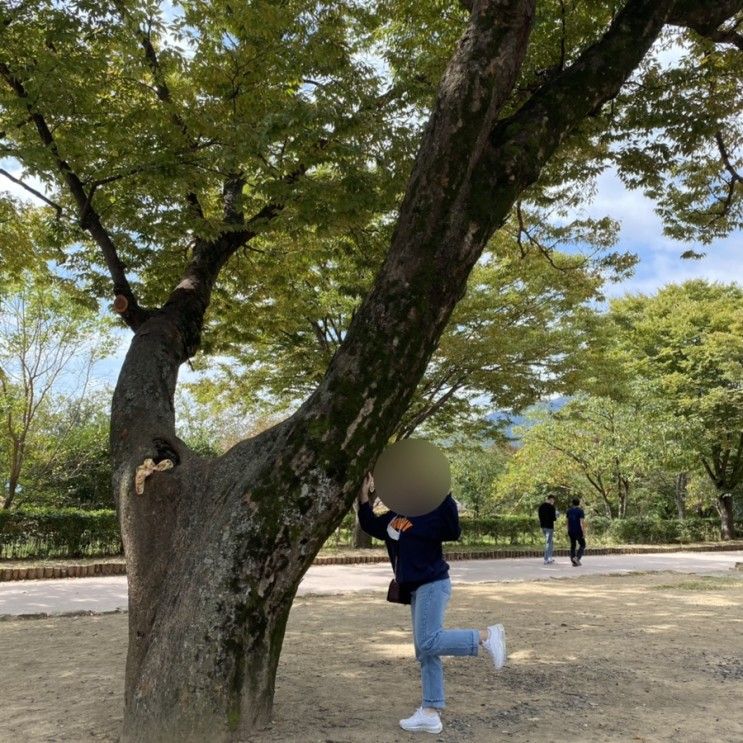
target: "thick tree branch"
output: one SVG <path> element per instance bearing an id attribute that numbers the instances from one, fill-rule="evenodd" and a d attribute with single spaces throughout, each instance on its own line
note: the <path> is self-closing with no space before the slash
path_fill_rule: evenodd
<path id="1" fill-rule="evenodd" d="M 187 142 L 190 150 L 195 153 L 199 148 L 198 139 L 192 137 L 184 120 L 177 110 L 173 102 L 171 94 L 160 65 L 158 57 L 151 40 L 150 34 L 140 29 L 139 31 L 140 41 L 144 51 L 146 59 L 154 80 L 156 93 L 160 101 L 167 107 L 173 124 Z M 186 196 L 186 200 L 194 214 L 200 219 L 204 219 L 204 213 L 196 192 L 189 192 Z"/>
<path id="2" fill-rule="evenodd" d="M 244 225 L 244 214 L 242 202 L 243 190 L 246 182 L 242 175 L 238 174 L 232 174 L 226 178 L 223 187 L 223 200 L 224 220 L 226 224 Z"/>
<path id="3" fill-rule="evenodd" d="M 743 178 L 738 172 L 732 162 L 726 145 L 724 139 L 722 131 L 718 129 L 715 133 L 715 139 L 720 156 L 724 167 L 730 175 L 730 180 L 726 181 L 727 188 L 727 192 L 724 199 L 719 209 L 714 211 L 711 219 L 709 220 L 708 225 L 712 225 L 719 220 L 726 218 L 734 201 L 737 184 L 743 184 Z"/>
<path id="4" fill-rule="evenodd" d="M 101 250 L 113 282 L 113 287 L 116 298 L 114 308 L 134 331 L 150 316 L 150 312 L 140 307 L 126 276 L 125 268 L 119 257 L 112 239 L 102 224 L 99 216 L 92 205 L 93 188 L 87 193 L 81 180 L 60 153 L 50 128 L 42 114 L 34 109 L 25 87 L 4 62 L 0 62 L 0 75 L 25 107 L 42 143 L 47 150 L 78 207 L 78 215 L 81 225 L 93 238 Z"/>
<path id="5" fill-rule="evenodd" d="M 241 173 L 235 171 L 225 178 L 222 190 L 222 205 L 225 228 L 215 240 L 196 240 L 193 255 L 183 274 L 181 282 L 171 295 L 166 306 L 178 318 L 179 314 L 191 317 L 186 334 L 186 352 L 190 357 L 196 350 L 200 342 L 200 322 L 195 318 L 202 318 L 210 300 L 211 292 L 221 270 L 233 254 L 248 244 L 266 224 L 277 218 L 285 208 L 285 203 L 277 201 L 266 204 L 250 217 L 245 217 L 243 205 L 243 191 L 246 181 Z M 328 146 L 333 138 L 341 134 L 344 128 L 355 126 L 356 118 L 386 106 L 399 91 L 397 86 L 392 86 L 361 109 L 340 128 L 327 136 L 319 138 L 310 151 L 310 155 L 320 155 Z M 284 187 L 291 186 L 304 177 L 313 162 L 299 162 L 279 180 Z"/>
<path id="6" fill-rule="evenodd" d="M 724 166 L 731 176 L 732 180 L 743 183 L 743 178 L 737 171 L 733 165 L 723 138 L 722 132 L 719 129 L 715 134 L 716 141 Z"/>
<path id="7" fill-rule="evenodd" d="M 715 43 L 724 43 L 736 46 L 739 50 L 743 50 L 743 35 L 734 30 L 720 29 L 716 29 L 701 34 Z"/>
<path id="8" fill-rule="evenodd" d="M 30 186 L 20 179 L 17 178 L 4 169 L 0 169 L 0 174 L 25 190 L 54 209 L 57 214 L 57 219 L 61 218 L 64 209 L 58 204 L 50 199 L 41 192 Z"/>
<path id="9" fill-rule="evenodd" d="M 244 181 L 241 175 L 234 174 L 226 179 L 223 185 L 223 203 L 224 217 L 227 228 L 214 240 L 197 239 L 194 245 L 193 256 L 186 268 L 181 280 L 165 304 L 164 309 L 179 325 L 183 340 L 184 360 L 194 355 L 200 344 L 203 318 L 210 301 L 212 290 L 222 268 L 233 254 L 250 242 L 266 224 L 276 218 L 284 210 L 284 203 L 268 203 L 246 221 L 243 213 L 242 196 Z M 286 185 L 291 185 L 304 175 L 307 168 L 301 165 L 282 179 Z"/>
<path id="10" fill-rule="evenodd" d="M 398 432 L 397 438 L 399 439 L 411 437 L 416 429 L 442 409 L 446 404 L 464 385 L 462 381 L 456 381 L 437 399 L 430 398 L 427 404 L 404 425 Z"/>
<path id="11" fill-rule="evenodd" d="M 333 443 L 336 448 L 350 452 L 386 433 L 379 430 L 380 416 L 394 418 L 389 409 L 404 410 L 456 302 L 465 289 L 468 274 L 494 230 L 501 225 L 521 192 L 538 178 L 541 169 L 569 131 L 604 102 L 614 97 L 657 37 L 666 20 L 673 0 L 631 0 L 603 37 L 541 89 L 514 115 L 499 122 L 498 114 L 511 92 L 522 62 L 534 10 L 532 2 L 475 2 L 468 27 L 441 83 L 439 95 L 418 156 L 389 254 L 372 290 L 353 319 L 347 335 L 317 393 L 305 404 L 306 415 L 332 417 L 339 423 L 355 410 L 342 439 Z M 328 415 L 328 390 L 336 386 L 342 376 L 347 397 Z M 376 358 L 389 358 L 388 368 L 381 368 Z M 391 390 L 381 398 L 375 389 Z M 373 415 L 377 398 L 381 407 Z"/>
<path id="12" fill-rule="evenodd" d="M 692 29 L 700 35 L 717 42 L 732 43 L 740 47 L 740 35 L 732 31 L 726 31 L 718 27 L 743 9 L 743 2 L 739 0 L 708 0 L 704 3 L 697 0 L 677 0 L 670 11 L 668 19 L 668 24 Z"/>

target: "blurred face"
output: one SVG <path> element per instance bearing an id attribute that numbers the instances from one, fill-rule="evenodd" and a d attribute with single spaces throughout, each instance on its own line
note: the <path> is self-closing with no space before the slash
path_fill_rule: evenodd
<path id="1" fill-rule="evenodd" d="M 398 514 L 406 516 L 416 516 L 431 512 L 439 506 L 451 489 L 451 479 L 448 460 L 442 451 L 432 443 L 419 439 L 404 439 L 392 445 L 383 451 L 377 462 L 373 473 L 376 492 L 386 507 Z"/>

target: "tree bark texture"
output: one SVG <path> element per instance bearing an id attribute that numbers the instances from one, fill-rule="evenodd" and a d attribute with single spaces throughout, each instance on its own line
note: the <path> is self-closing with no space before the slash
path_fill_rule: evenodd
<path id="1" fill-rule="evenodd" d="M 736 531 L 735 526 L 733 497 L 731 493 L 727 492 L 718 492 L 716 505 L 721 521 L 721 536 L 724 541 L 736 539 Z"/>
<path id="2" fill-rule="evenodd" d="M 689 477 L 687 472 L 681 472 L 676 475 L 674 486 L 674 493 L 677 510 L 677 517 L 680 519 L 686 519 L 686 504 L 687 490 Z"/>
<path id="3" fill-rule="evenodd" d="M 564 137 L 589 114 L 613 96 L 641 60 L 667 20 L 673 0 L 629 0 L 603 38 L 542 87 L 519 110 L 502 119 L 501 110 L 519 77 L 534 13 L 535 0 L 475 0 L 468 27 L 441 81 L 438 97 L 415 164 L 386 260 L 319 386 L 293 416 L 213 460 L 197 456 L 175 437 L 173 398 L 179 366 L 196 350 L 212 284 L 233 246 L 197 245 L 194 260 L 163 310 L 143 315 L 124 363 L 113 399 L 111 438 L 116 494 L 128 566 L 130 624 L 123 739 L 128 742 L 245 740 L 255 728 L 270 721 L 275 674 L 288 614 L 298 585 L 313 558 L 347 512 L 362 477 L 388 441 L 407 406 L 484 245 L 507 216 L 516 198 L 535 180 Z M 142 495 L 135 492 L 135 475 L 146 459 L 173 461 L 173 469 L 148 475 Z"/>

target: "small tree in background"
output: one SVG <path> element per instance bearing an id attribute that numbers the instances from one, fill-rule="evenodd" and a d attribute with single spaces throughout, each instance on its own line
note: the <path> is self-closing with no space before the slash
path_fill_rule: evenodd
<path id="1" fill-rule="evenodd" d="M 453 494 L 475 521 L 476 527 L 481 517 L 491 514 L 494 506 L 492 495 L 494 482 L 505 469 L 508 455 L 500 446 L 493 446 L 487 449 L 480 448 L 475 442 L 471 442 L 470 447 L 453 451 L 450 455 Z"/>
<path id="2" fill-rule="evenodd" d="M 16 280 L 5 285 L 0 301 L 0 413 L 2 421 L 0 439 L 5 450 L 5 469 L 2 474 L 3 492 L 3 508 L 9 509 L 16 501 L 31 441 L 54 418 L 68 427 L 64 432 L 58 431 L 55 438 L 57 443 L 75 427 L 77 408 L 83 405 L 88 392 L 93 366 L 111 350 L 110 324 L 100 317 L 96 303 L 83 298 L 70 287 L 47 275 L 25 272 Z"/>
<path id="3" fill-rule="evenodd" d="M 110 484 L 112 475 L 108 437 L 109 415 L 108 411 L 109 389 L 94 390 L 71 407 L 65 397 L 60 402 L 52 397 L 50 411 L 40 416 L 35 432 L 29 440 L 23 475 L 23 506 L 71 507 L 89 509 L 110 509 Z"/>

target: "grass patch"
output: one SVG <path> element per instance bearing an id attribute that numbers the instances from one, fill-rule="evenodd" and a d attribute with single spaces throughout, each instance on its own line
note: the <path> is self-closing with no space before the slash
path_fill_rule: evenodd
<path id="1" fill-rule="evenodd" d="M 685 580 L 670 584 L 662 584 L 651 586 L 651 590 L 672 590 L 695 591 L 711 591 L 724 590 L 741 587 L 743 586 L 743 579 L 736 576 L 701 576 L 691 579 Z"/>

